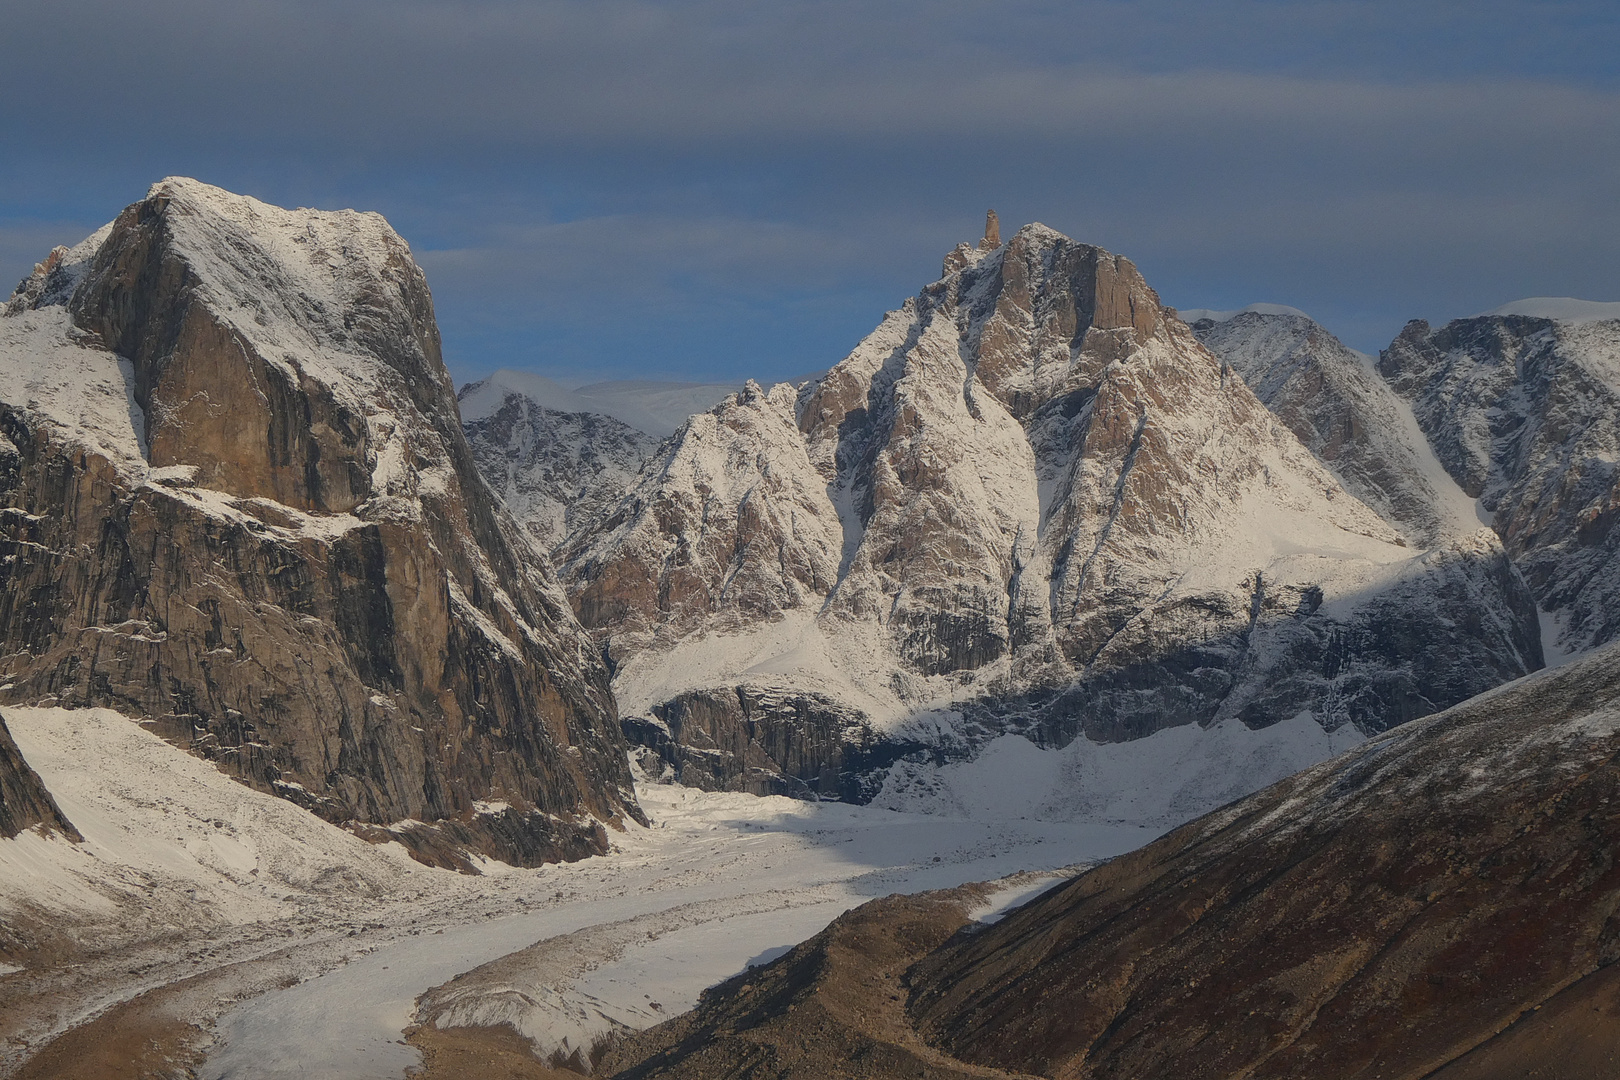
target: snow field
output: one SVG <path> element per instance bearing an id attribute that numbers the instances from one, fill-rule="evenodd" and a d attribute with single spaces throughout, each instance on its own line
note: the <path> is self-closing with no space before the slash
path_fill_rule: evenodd
<path id="1" fill-rule="evenodd" d="M 1072 866 L 1129 851 L 1158 835 L 1158 826 L 980 816 L 978 820 L 644 784 L 639 795 L 655 826 L 616 833 L 610 856 L 529 871 L 488 863 L 485 877 L 470 877 L 415 864 L 397 844 L 371 845 L 283 801 L 254 791 L 112 711 L 8 708 L 4 714 L 20 749 L 86 840 L 81 844 L 31 831 L 0 843 L 0 913 L 46 920 L 109 958 L 63 994 L 72 1004 L 9 1017 L 7 1026 L 30 1046 L 152 986 L 272 954 L 305 981 L 241 1002 L 218 1002 L 217 1045 L 204 1077 L 400 1077 L 418 1055 L 400 1041 L 420 994 L 464 972 L 562 935 L 576 935 L 572 960 L 510 965 L 457 1004 L 462 1020 L 510 1020 L 546 1050 L 585 1047 L 606 1031 L 649 1024 L 690 1008 L 703 988 L 794 945 L 849 908 L 874 897 Z M 47 980 L 49 971 L 12 975 Z"/>
<path id="2" fill-rule="evenodd" d="M 514 1023 L 544 1052 L 582 1048 L 617 1025 L 640 1028 L 690 1008 L 705 987 L 789 948 L 855 905 L 893 892 L 932 889 L 1111 857 L 1150 841 L 1159 830 L 1126 825 L 949 819 L 834 803 L 811 803 L 645 784 L 639 795 L 655 826 L 618 835 L 612 856 L 534 871 L 510 871 L 499 881 L 528 880 L 563 896 L 543 909 L 445 928 L 444 933 L 399 937 L 321 977 L 245 1002 L 219 1022 L 220 1045 L 200 1075 L 204 1078 L 395 1078 L 417 1060 L 416 1050 L 399 1042 L 418 995 L 461 974 L 548 939 L 574 934 L 573 958 L 540 948 L 497 971 L 474 973 L 481 985 L 439 1015 L 442 1020 Z"/>

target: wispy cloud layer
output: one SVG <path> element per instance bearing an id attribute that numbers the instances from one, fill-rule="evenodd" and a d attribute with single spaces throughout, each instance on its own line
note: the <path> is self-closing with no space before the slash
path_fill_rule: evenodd
<path id="1" fill-rule="evenodd" d="M 517 358 L 533 366 L 646 365 L 714 377 L 829 360 L 937 269 L 939 256 L 993 204 L 1009 223 L 1036 219 L 1136 257 L 1172 303 L 1222 307 L 1264 298 L 1303 306 L 1373 348 L 1410 316 L 1446 318 L 1528 293 L 1620 298 L 1620 232 L 1614 197 L 1620 175 L 1620 15 L 1605 4 L 1349 0 L 847 3 L 460 2 L 345 0 L 224 4 L 201 0 L 68 0 L 50 5 L 1 3 L 0 84 L 12 106 L 1 115 L 0 214 L 22 229 L 109 216 L 162 173 L 185 172 L 282 202 L 381 208 L 412 241 L 434 280 L 451 354 L 465 374 Z M 26 270 L 16 244 L 0 232 L 0 272 Z M 612 300 L 612 328 L 595 313 Z"/>

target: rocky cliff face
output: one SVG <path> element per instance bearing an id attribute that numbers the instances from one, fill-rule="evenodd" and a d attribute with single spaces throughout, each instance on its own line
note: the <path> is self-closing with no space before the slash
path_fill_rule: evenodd
<path id="1" fill-rule="evenodd" d="M 1454 537 L 1471 535 L 1485 524 L 1475 514 L 1472 503 L 1440 465 L 1406 403 L 1377 375 L 1371 358 L 1346 347 L 1328 331 L 1304 315 L 1249 310 L 1222 319 L 1200 318 L 1190 325 L 1200 341 L 1241 376 L 1259 398 L 1323 462 L 1348 491 L 1398 527 L 1413 547 L 1429 547 Z"/>
<path id="2" fill-rule="evenodd" d="M 1620 637 L 1620 342 L 1620 320 L 1564 321 L 1526 315 L 1493 315 L 1455 321 L 1436 331 L 1420 320 L 1409 324 L 1379 359 L 1379 370 L 1410 404 L 1445 468 L 1487 513 L 1545 609 L 1558 617 L 1557 644 L 1572 652 Z"/>
<path id="3" fill-rule="evenodd" d="M 882 781 L 881 769 L 922 746 L 876 736 L 862 714 L 816 694 L 775 692 L 741 685 L 735 688 L 689 691 L 654 707 L 652 719 L 626 717 L 625 732 L 638 747 L 643 767 L 655 778 L 705 790 L 723 790 L 814 799 L 830 798 L 862 803 L 870 801 Z"/>
<path id="4" fill-rule="evenodd" d="M 1166 726 L 1237 716 L 1256 727 L 1308 710 L 1326 725 L 1348 720 L 1371 732 L 1449 704 L 1541 665 L 1534 605 L 1494 539 L 1461 534 L 1422 559 L 1393 526 L 1352 495 L 1158 299 L 1129 261 L 1033 224 L 1006 241 L 956 249 L 943 277 L 909 301 L 824 377 L 803 387 L 751 388 L 675 435 L 597 531 L 564 544 L 562 576 L 582 622 L 604 639 L 617 667 L 616 688 L 626 712 L 648 716 L 678 695 L 752 689 L 813 694 L 859 712 L 882 735 L 908 741 L 918 715 L 961 747 L 1011 726 L 1060 745 L 1082 730 L 1096 739 L 1132 739 Z"/>
<path id="5" fill-rule="evenodd" d="M 31 827 L 42 827 L 61 832 L 76 840 L 82 838 L 62 813 L 38 776 L 22 756 L 2 717 L 0 717 L 0 838 L 10 838 Z"/>
<path id="6" fill-rule="evenodd" d="M 607 675 L 538 554 L 477 476 L 441 357 L 427 284 L 405 245 L 378 215 L 283 210 L 186 180 L 167 180 L 74 251 L 57 253 L 20 287 L 0 321 L 0 548 L 0 656 L 6 700 L 106 705 L 148 719 L 249 783 L 280 793 L 329 818 L 386 825 L 424 854 L 468 846 L 527 864 L 605 849 L 601 824 L 636 812 Z"/>

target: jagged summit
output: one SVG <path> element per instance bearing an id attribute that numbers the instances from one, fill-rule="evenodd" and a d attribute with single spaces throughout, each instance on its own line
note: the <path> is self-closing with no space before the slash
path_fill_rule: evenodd
<path id="1" fill-rule="evenodd" d="M 845 359 L 802 389 L 749 390 L 692 422 L 666 444 L 611 514 L 559 550 L 563 578 L 583 622 L 604 640 L 618 667 L 615 689 L 627 713 L 685 715 L 703 700 L 710 732 L 728 687 L 737 726 L 775 723 L 739 704 L 758 692 L 824 703 L 782 723 L 825 722 L 832 743 L 854 708 L 887 737 L 913 739 L 917 723 L 968 726 L 985 737 L 1012 728 L 1059 746 L 1083 732 L 1096 741 L 1136 738 L 1165 726 L 1237 718 L 1257 728 L 1306 709 L 1328 727 L 1350 721 L 1374 731 L 1540 665 L 1533 609 L 1499 547 L 1467 537 L 1420 558 L 1385 519 L 1351 494 L 1158 297 L 1129 260 L 1033 223 L 987 253 L 962 245 L 958 264 L 895 311 Z M 1483 638 L 1443 625 L 1458 603 L 1493 612 Z M 1433 634 L 1459 647 L 1396 661 L 1396 640 Z"/>
<path id="2" fill-rule="evenodd" d="M 7 506 L 0 541 L 10 556 L 0 574 L 0 659 L 7 702 L 107 705 L 148 720 L 243 778 L 335 819 L 397 826 L 425 858 L 453 861 L 465 846 L 524 863 L 583 854 L 606 845 L 598 822 L 636 812 L 607 678 L 544 563 L 480 480 L 463 433 L 425 279 L 405 244 L 378 214 L 281 209 L 192 180 L 169 178 L 83 244 L 47 259 L 13 296 L 0 323 L 0 500 Z"/>
<path id="3" fill-rule="evenodd" d="M 1251 304 L 1239 309 L 1224 310 L 1206 309 L 1184 309 L 1178 311 L 1178 316 L 1191 327 L 1204 320 L 1214 323 L 1228 322 L 1243 314 L 1253 314 L 1291 317 L 1309 319 L 1309 315 L 1302 310 L 1286 305 L 1260 302 Z"/>

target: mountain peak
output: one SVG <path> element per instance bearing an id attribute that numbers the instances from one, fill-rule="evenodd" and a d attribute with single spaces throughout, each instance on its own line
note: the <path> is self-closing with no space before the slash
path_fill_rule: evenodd
<path id="1" fill-rule="evenodd" d="M 1254 314 L 1268 316 L 1289 316 L 1314 321 L 1306 312 L 1290 306 L 1270 303 L 1254 303 L 1242 308 L 1229 310 L 1201 309 L 1188 309 L 1178 310 L 1177 314 L 1188 325 L 1207 319 L 1214 323 L 1224 323 L 1246 314 Z"/>

